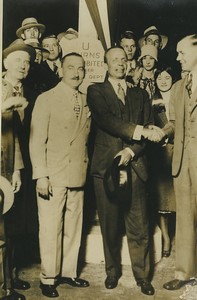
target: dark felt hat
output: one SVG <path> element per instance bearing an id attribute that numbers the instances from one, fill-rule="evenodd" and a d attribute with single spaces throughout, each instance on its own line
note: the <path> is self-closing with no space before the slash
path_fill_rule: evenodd
<path id="1" fill-rule="evenodd" d="M 108 197 L 111 202 L 123 204 L 123 205 L 128 204 L 130 205 L 132 196 L 131 195 L 132 190 L 131 171 L 131 165 L 129 164 L 126 166 L 118 166 L 118 165 L 120 161 L 120 156 L 117 156 L 113 161 L 111 165 L 106 171 L 104 177 L 104 186 L 106 193 Z M 127 178 L 126 182 L 122 185 L 120 185 L 120 174 L 121 170 L 125 171 L 126 176 Z"/>
<path id="2" fill-rule="evenodd" d="M 3 50 L 3 59 L 7 57 L 10 53 L 17 51 L 23 51 L 27 52 L 30 56 L 30 58 L 33 62 L 34 61 L 36 56 L 36 52 L 34 48 L 32 46 L 25 44 L 23 40 L 21 39 L 16 39 L 15 41 L 11 43 L 8 47 Z"/>

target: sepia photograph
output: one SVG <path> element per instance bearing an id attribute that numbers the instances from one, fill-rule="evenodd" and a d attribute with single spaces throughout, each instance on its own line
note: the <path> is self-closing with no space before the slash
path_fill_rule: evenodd
<path id="1" fill-rule="evenodd" d="M 1 101 L 1 119 L 0 228 L 0 300 L 31 300 L 53 298 L 65 300 L 145 300 L 197 300 L 197 156 L 196 152 L 197 146 L 197 0 L 4 0 L 0 0 L 1 14 L 1 83 L 0 87 Z"/>

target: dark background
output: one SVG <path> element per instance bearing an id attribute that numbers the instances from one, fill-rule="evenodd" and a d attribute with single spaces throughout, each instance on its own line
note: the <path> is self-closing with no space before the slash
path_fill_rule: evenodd
<path id="1" fill-rule="evenodd" d="M 169 38 L 169 42 L 166 48 L 162 51 L 163 56 L 167 63 L 178 69 L 178 65 L 176 62 L 176 43 L 181 37 L 187 34 L 191 34 L 197 32 L 197 0 L 112 0 L 116 5 L 117 11 L 114 19 L 114 23 L 116 26 L 116 32 L 114 38 L 116 41 L 119 37 L 120 33 L 126 30 L 133 30 L 136 34 L 138 38 L 143 34 L 144 29 L 154 24 L 159 29 L 161 33 L 166 34 Z M 78 29 L 78 12 L 79 0 L 3 0 L 3 48 L 7 47 L 16 37 L 15 32 L 21 25 L 23 19 L 27 17 L 33 17 L 37 18 L 38 22 L 46 25 L 46 33 L 48 34 L 52 33 L 57 34 L 71 27 Z"/>

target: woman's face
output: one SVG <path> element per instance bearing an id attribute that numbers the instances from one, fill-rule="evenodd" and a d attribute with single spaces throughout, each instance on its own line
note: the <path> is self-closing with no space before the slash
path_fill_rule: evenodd
<path id="1" fill-rule="evenodd" d="M 156 80 L 156 84 L 157 84 L 159 90 L 163 92 L 166 92 L 171 89 L 172 85 L 172 77 L 168 72 L 164 71 L 162 72 L 158 75 L 158 76 Z"/>
<path id="2" fill-rule="evenodd" d="M 147 55 L 143 57 L 142 60 L 142 66 L 148 71 L 150 71 L 154 69 L 155 64 L 155 60 L 152 56 L 148 55 Z"/>

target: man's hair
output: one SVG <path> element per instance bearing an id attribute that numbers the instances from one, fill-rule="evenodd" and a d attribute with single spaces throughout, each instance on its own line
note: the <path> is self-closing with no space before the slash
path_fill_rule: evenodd
<path id="1" fill-rule="evenodd" d="M 193 34 L 192 36 L 191 34 L 192 44 L 192 45 L 196 46 L 197 44 L 197 34 Z"/>
<path id="2" fill-rule="evenodd" d="M 119 43 L 120 45 L 121 41 L 123 38 L 128 39 L 133 39 L 136 43 L 137 41 L 136 37 L 133 31 L 130 31 L 128 30 L 126 31 L 121 34 Z"/>
<path id="3" fill-rule="evenodd" d="M 114 46 L 109 48 L 105 51 L 104 56 L 104 63 L 108 64 L 107 63 L 107 56 L 110 51 L 110 50 L 115 49 L 122 49 L 124 51 L 123 47 L 119 46 Z"/>
<path id="4" fill-rule="evenodd" d="M 72 56 L 74 56 L 82 58 L 84 62 L 85 63 L 84 59 L 82 55 L 76 52 L 70 52 L 68 53 L 62 57 L 62 64 L 66 58 Z"/>
<path id="5" fill-rule="evenodd" d="M 56 39 L 59 44 L 59 40 L 58 40 L 56 35 L 54 34 L 49 34 L 51 35 L 46 35 L 42 37 L 42 43 L 43 41 L 43 40 L 52 38 Z"/>

